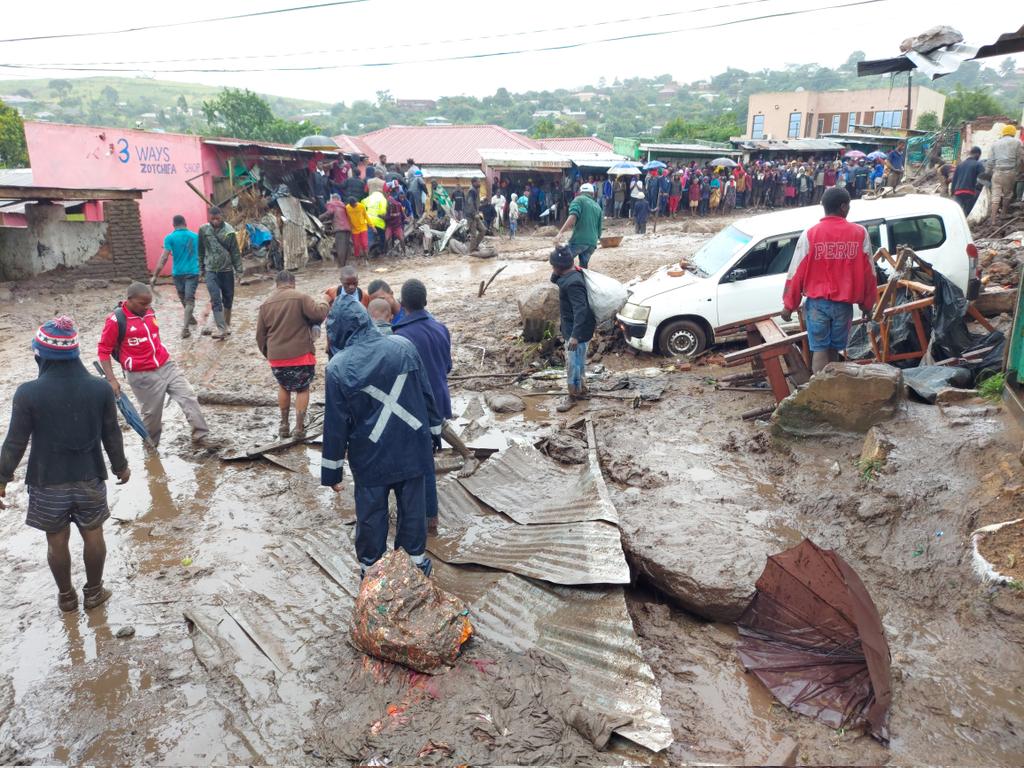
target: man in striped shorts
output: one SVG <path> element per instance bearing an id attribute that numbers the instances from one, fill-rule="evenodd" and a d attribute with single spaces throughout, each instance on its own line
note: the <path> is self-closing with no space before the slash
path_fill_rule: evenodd
<path id="1" fill-rule="evenodd" d="M 103 380 L 88 373 L 80 361 L 77 329 L 70 317 L 60 316 L 40 326 L 32 343 L 40 373 L 37 379 L 20 385 L 14 394 L 10 426 L 0 452 L 0 497 L 6 496 L 6 489 L 31 440 L 26 480 L 29 497 L 26 524 L 45 532 L 48 544 L 47 561 L 58 588 L 58 608 L 67 612 L 78 608 L 78 596 L 72 582 L 70 549 L 70 524 L 74 522 L 82 536 L 86 583 L 83 589 L 84 607 L 89 610 L 105 602 L 112 595 L 102 582 L 106 551 L 101 524 L 109 517 L 105 484 L 107 473 L 103 457 L 104 449 L 120 485 L 127 482 L 130 476 L 112 390 Z"/>

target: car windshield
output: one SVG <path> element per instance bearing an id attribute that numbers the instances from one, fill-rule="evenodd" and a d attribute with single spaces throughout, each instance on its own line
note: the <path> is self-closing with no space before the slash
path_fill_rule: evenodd
<path id="1" fill-rule="evenodd" d="M 702 277 L 708 277 L 716 273 L 732 259 L 740 249 L 748 244 L 752 238 L 734 226 L 730 226 L 718 233 L 694 254 L 690 261 Z"/>

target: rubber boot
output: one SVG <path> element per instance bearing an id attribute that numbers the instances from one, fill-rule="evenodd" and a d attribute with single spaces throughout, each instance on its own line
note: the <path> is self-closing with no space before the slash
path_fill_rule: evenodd
<path id="1" fill-rule="evenodd" d="M 294 429 L 291 431 L 290 436 L 294 438 L 304 438 L 306 434 L 306 424 L 305 420 L 306 416 L 306 411 L 296 409 L 296 420 Z"/>
<path id="2" fill-rule="evenodd" d="M 107 601 L 112 596 L 112 591 L 103 587 L 102 581 L 98 585 L 91 587 L 87 585 L 83 587 L 83 604 L 85 609 L 88 610 L 96 607 Z"/>
<path id="3" fill-rule="evenodd" d="M 227 336 L 228 332 L 224 314 L 223 311 L 215 311 L 213 313 L 215 323 L 217 327 L 211 334 L 212 338 L 217 339 L 223 339 Z"/>
<path id="4" fill-rule="evenodd" d="M 62 612 L 69 612 L 76 611 L 78 607 L 78 596 L 76 591 L 73 589 L 67 592 L 58 592 L 58 606 Z"/>
<path id="5" fill-rule="evenodd" d="M 231 333 L 231 324 L 232 308 L 225 307 L 223 311 L 224 321 L 227 335 Z"/>
<path id="6" fill-rule="evenodd" d="M 194 312 L 195 302 L 186 302 L 184 305 L 184 315 L 183 326 L 181 334 L 181 338 L 189 338 L 191 335 L 191 325 L 195 324 Z"/>
<path id="7" fill-rule="evenodd" d="M 291 434 L 289 425 L 290 409 L 281 409 L 280 416 L 279 437 L 286 438 Z"/>

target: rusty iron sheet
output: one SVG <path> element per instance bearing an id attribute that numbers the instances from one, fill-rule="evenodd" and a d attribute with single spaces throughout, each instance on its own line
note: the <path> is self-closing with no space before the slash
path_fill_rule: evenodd
<path id="1" fill-rule="evenodd" d="M 592 459 L 581 467 L 564 468 L 531 447 L 513 446 L 484 463 L 473 476 L 461 480 L 462 485 L 479 500 L 521 524 L 569 523 L 600 520 L 618 524 L 617 512 L 609 497 L 599 468 Z"/>
<path id="2" fill-rule="evenodd" d="M 445 562 L 456 564 L 474 563 L 558 584 L 572 585 L 589 584 L 625 584 L 630 582 L 629 569 L 623 552 L 618 528 L 603 521 L 592 521 L 543 525 L 521 525 L 482 507 L 456 478 L 450 477 L 438 483 L 439 517 L 439 535 L 430 541 L 430 550 Z"/>
<path id="3" fill-rule="evenodd" d="M 563 662 L 571 674 L 570 688 L 586 707 L 608 715 L 631 717 L 633 722 L 616 730 L 618 734 L 655 752 L 666 749 L 673 741 L 669 719 L 661 711 L 661 690 L 650 667 L 645 660 L 625 603 L 622 587 L 581 588 L 552 586 L 507 574 L 472 604 L 471 613 L 473 624 L 481 638 L 496 642 L 520 653 L 535 648 Z"/>

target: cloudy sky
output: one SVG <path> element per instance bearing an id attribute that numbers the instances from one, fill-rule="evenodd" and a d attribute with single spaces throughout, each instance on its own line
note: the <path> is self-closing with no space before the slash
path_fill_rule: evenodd
<path id="1" fill-rule="evenodd" d="M 857 48 L 873 59 L 897 54 L 900 40 L 939 23 L 958 27 L 968 43 L 985 45 L 1017 24 L 1004 13 L 964 13 L 968 6 L 953 0 L 870 0 L 663 0 L 640 3 L 599 0 L 460 0 L 450 3 L 415 0 L 351 0 L 347 5 L 318 0 L 182 0 L 171 3 L 110 1 L 101 5 L 58 0 L 45 4 L 45 14 L 32 2 L 5 2 L 0 45 L 0 79 L 114 74 L 245 87 L 261 92 L 333 102 L 372 98 L 377 90 L 389 90 L 397 98 L 432 98 L 443 95 L 487 95 L 502 85 L 511 91 L 592 85 L 602 76 L 609 79 L 669 73 L 683 83 L 707 77 L 732 66 L 749 70 L 813 62 L 835 67 Z M 196 20 L 319 4 L 317 8 L 238 19 L 179 25 Z M 18 38 L 104 32 L 156 25 L 160 28 L 110 34 L 14 41 Z"/>

